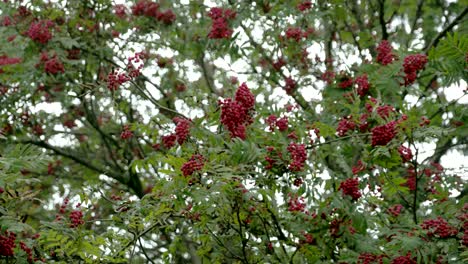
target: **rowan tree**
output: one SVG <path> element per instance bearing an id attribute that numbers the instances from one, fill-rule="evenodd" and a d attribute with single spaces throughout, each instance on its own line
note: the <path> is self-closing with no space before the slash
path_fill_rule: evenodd
<path id="1" fill-rule="evenodd" d="M 448 153 L 465 159 L 468 139 L 466 103 L 468 58 L 467 1 L 397 0 L 344 1 L 262 0 L 241 1 L 163 0 L 114 1 L 106 0 L 63 1 L 4 1 L 0 5 L 0 260 L 6 263 L 420 263 L 462 263 L 468 259 L 467 167 L 453 168 L 443 162 Z"/>

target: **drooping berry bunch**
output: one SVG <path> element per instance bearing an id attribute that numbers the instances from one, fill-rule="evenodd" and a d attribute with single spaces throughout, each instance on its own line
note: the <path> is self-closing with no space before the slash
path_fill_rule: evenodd
<path id="1" fill-rule="evenodd" d="M 276 127 L 281 131 L 286 131 L 288 128 L 288 118 L 285 116 L 281 118 L 277 119 L 279 118 L 275 115 L 270 115 L 266 120 L 266 122 L 269 126 L 270 131 L 274 131 Z"/>
<path id="2" fill-rule="evenodd" d="M 392 53 L 393 51 L 393 49 L 389 42 L 386 40 L 384 40 L 378 45 L 377 50 L 377 62 L 383 65 L 387 65 L 392 63 L 397 57 Z"/>
<path id="3" fill-rule="evenodd" d="M 413 156 L 412 157 L 412 153 L 411 149 L 402 145 L 398 147 L 398 151 L 402 159 L 402 162 L 405 163 L 411 160 Z"/>
<path id="4" fill-rule="evenodd" d="M 50 28 L 54 27 L 54 23 L 50 20 L 39 20 L 41 21 L 32 22 L 26 34 L 34 41 L 42 44 L 46 44 L 53 38 Z"/>
<path id="5" fill-rule="evenodd" d="M 192 156 L 189 161 L 188 161 L 182 165 L 181 170 L 184 176 L 186 177 L 191 175 L 196 171 L 200 171 L 203 167 L 205 163 L 205 159 L 202 155 L 198 154 L 194 154 L 196 155 L 192 155 Z"/>
<path id="6" fill-rule="evenodd" d="M 7 65 L 11 65 L 20 63 L 22 60 L 21 58 L 17 58 L 9 57 L 5 55 L 1 56 L 0 57 L 0 66 Z"/>
<path id="7" fill-rule="evenodd" d="M 131 7 L 132 11 L 132 14 L 136 16 L 142 16 L 151 17 L 157 20 L 158 21 L 168 25 L 172 24 L 175 20 L 176 16 L 173 11 L 169 9 L 165 11 L 160 11 L 160 5 L 157 3 L 147 0 L 141 0 Z"/>
<path id="8" fill-rule="evenodd" d="M 454 227 L 449 224 L 446 220 L 439 216 L 437 219 L 429 219 L 424 221 L 421 225 L 422 229 L 427 230 L 427 235 L 430 237 L 436 236 L 442 238 L 446 238 L 454 236 L 458 233 L 458 230 Z"/>
<path id="9" fill-rule="evenodd" d="M 356 84 L 357 88 L 357 90 L 356 91 L 358 95 L 362 97 L 366 95 L 369 91 L 370 87 L 370 85 L 368 81 L 368 78 L 367 74 L 363 74 L 363 75 L 356 77 L 354 83 Z"/>
<path id="10" fill-rule="evenodd" d="M 311 9 L 312 5 L 312 2 L 310 1 L 304 1 L 300 3 L 297 6 L 298 10 L 302 12 L 307 11 L 305 10 Z"/>
<path id="11" fill-rule="evenodd" d="M 181 145 L 186 141 L 189 135 L 190 131 L 191 121 L 185 118 L 177 117 L 176 117 L 172 120 L 176 123 L 175 134 L 178 142 L 180 146 Z"/>
<path id="12" fill-rule="evenodd" d="M 357 263 L 360 264 L 367 264 L 382 263 L 383 259 L 383 255 L 377 255 L 370 253 L 361 253 L 358 257 Z"/>
<path id="13" fill-rule="evenodd" d="M 292 195 L 291 193 L 287 195 L 289 196 L 288 204 L 288 211 L 293 212 L 303 212 L 305 211 L 305 207 L 306 205 L 304 201 L 304 197 L 298 197 L 298 195 L 296 194 Z"/>
<path id="14" fill-rule="evenodd" d="M 409 86 L 409 85 L 413 84 L 417 77 L 417 72 L 423 69 L 428 60 L 426 55 L 424 54 L 416 54 L 414 55 L 409 55 L 404 59 L 403 68 L 405 75 L 404 79 L 405 81 L 405 86 Z"/>
<path id="15" fill-rule="evenodd" d="M 83 219 L 83 212 L 80 210 L 73 210 L 69 215 L 70 223 L 71 221 L 70 226 L 71 228 L 75 228 L 84 224 L 85 223 Z"/>
<path id="16" fill-rule="evenodd" d="M 396 205 L 391 206 L 393 207 L 388 208 L 388 212 L 392 215 L 396 217 L 400 215 L 401 211 L 403 208 L 404 207 L 400 204 L 396 204 Z"/>
<path id="17" fill-rule="evenodd" d="M 9 257 L 14 255 L 14 248 L 16 247 L 15 243 L 16 239 L 16 234 L 12 232 L 6 231 L 3 236 L 0 233 L 0 256 L 4 256 Z"/>
<path id="18" fill-rule="evenodd" d="M 361 196 L 361 194 L 359 188 L 359 180 L 356 178 L 349 178 L 342 182 L 341 182 L 339 187 L 338 190 L 341 190 L 343 195 L 346 195 L 351 197 L 353 201 L 354 201 L 358 200 Z"/>
<path id="19" fill-rule="evenodd" d="M 288 151 L 290 155 L 291 159 L 289 166 L 289 170 L 297 172 L 298 171 L 302 171 L 304 167 L 305 163 L 307 159 L 307 154 L 306 149 L 304 144 L 299 144 L 292 142 L 291 142 L 287 148 Z"/>
<path id="20" fill-rule="evenodd" d="M 396 122 L 392 121 L 388 123 L 387 124 L 375 127 L 372 130 L 372 146 L 383 146 L 387 145 L 396 135 L 397 133 L 396 126 Z"/>
<path id="21" fill-rule="evenodd" d="M 40 58 L 40 62 L 35 66 L 38 67 L 42 65 L 44 68 L 44 72 L 54 75 L 58 74 L 59 73 L 65 73 L 65 69 L 63 64 L 57 56 L 57 54 L 55 54 L 51 57 L 49 57 L 48 53 L 45 51 L 41 53 Z"/>
<path id="22" fill-rule="evenodd" d="M 338 126 L 336 130 L 337 131 L 337 135 L 341 137 L 346 135 L 348 131 L 351 131 L 355 129 L 356 128 L 356 124 L 355 123 L 352 119 L 352 116 L 345 116 L 347 117 L 343 117 L 338 124 Z"/>
<path id="23" fill-rule="evenodd" d="M 228 130 L 230 132 L 231 138 L 236 138 L 245 139 L 246 135 L 246 126 L 253 122 L 252 117 L 252 112 L 254 108 L 255 98 L 245 83 L 242 83 L 236 92 L 235 99 L 227 98 L 222 101 L 217 102 L 221 108 L 221 122 Z"/>
<path id="24" fill-rule="evenodd" d="M 131 130 L 129 125 L 125 125 L 124 124 L 123 129 L 121 133 L 120 138 L 125 140 L 128 139 L 132 138 L 133 136 L 133 132 Z"/>
<path id="25" fill-rule="evenodd" d="M 218 7 L 214 7 L 209 10 L 208 16 L 212 19 L 212 25 L 209 33 L 207 38 L 216 39 L 220 39 L 224 38 L 228 39 L 232 36 L 233 31 L 229 26 L 228 22 L 236 17 L 236 12 L 230 9 L 225 9 Z"/>
<path id="26" fill-rule="evenodd" d="M 285 84 L 284 89 L 288 95 L 292 95 L 293 93 L 296 89 L 297 84 L 295 80 L 290 77 L 286 77 L 285 80 Z"/>
<path id="27" fill-rule="evenodd" d="M 141 74 L 141 70 L 144 65 L 143 59 L 147 56 L 144 52 L 137 52 L 134 56 L 130 56 L 127 63 L 126 72 L 121 72 L 113 70 L 108 74 L 107 79 L 107 85 L 108 89 L 112 91 L 116 91 L 121 85 L 132 80 L 137 77 Z M 134 64 L 139 64 L 136 68 Z"/>

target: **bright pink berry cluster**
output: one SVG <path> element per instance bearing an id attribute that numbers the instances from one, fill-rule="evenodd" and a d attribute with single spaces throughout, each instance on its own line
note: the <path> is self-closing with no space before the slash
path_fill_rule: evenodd
<path id="1" fill-rule="evenodd" d="M 254 107 L 255 102 L 255 98 L 248 88 L 244 82 L 237 91 L 235 97 L 235 101 L 231 98 L 224 99 L 224 101 L 219 101 L 218 103 L 221 107 L 221 123 L 228 129 L 230 133 L 232 138 L 239 137 L 237 138 L 245 139 L 246 135 L 245 132 L 246 126 L 252 123 L 251 113 Z"/>
<path id="2" fill-rule="evenodd" d="M 359 182 L 357 178 L 349 178 L 342 182 L 341 182 L 339 187 L 338 190 L 341 190 L 343 195 L 347 195 L 351 197 L 353 201 L 354 201 L 358 200 L 361 196 L 361 194 L 359 188 Z"/>
<path id="3" fill-rule="evenodd" d="M 396 121 L 392 121 L 388 123 L 387 124 L 375 127 L 372 130 L 372 146 L 384 146 L 388 144 L 396 135 L 397 134 L 396 127 Z"/>
<path id="4" fill-rule="evenodd" d="M 290 155 L 291 159 L 289 166 L 290 170 L 295 172 L 304 170 L 303 169 L 305 164 L 305 162 L 307 159 L 307 154 L 306 149 L 304 144 L 299 144 L 292 142 L 291 142 L 287 148 L 288 151 Z"/>
<path id="5" fill-rule="evenodd" d="M 4 256 L 9 257 L 14 255 L 14 248 L 16 247 L 15 242 L 16 238 L 16 234 L 12 232 L 7 231 L 3 234 L 5 235 L 0 235 L 0 256 Z"/>
<path id="6" fill-rule="evenodd" d="M 178 142 L 180 146 L 181 145 L 186 141 L 189 135 L 190 131 L 191 122 L 188 119 L 179 117 L 176 117 L 172 120 L 176 123 L 175 134 Z"/>
<path id="7" fill-rule="evenodd" d="M 436 236 L 440 237 L 441 238 L 446 238 L 454 236 L 458 233 L 458 230 L 454 227 L 450 225 L 449 224 L 446 220 L 439 216 L 437 219 L 429 219 L 424 221 L 421 225 L 422 229 L 427 230 L 427 234 L 429 237 Z"/>
<path id="8" fill-rule="evenodd" d="M 53 21 L 47 20 L 41 20 L 36 22 L 32 22 L 26 34 L 34 41 L 43 44 L 47 44 L 52 37 L 52 34 L 50 30 L 54 25 Z"/>
<path id="9" fill-rule="evenodd" d="M 291 195 L 293 194 L 289 194 L 288 207 L 288 211 L 293 212 L 303 212 L 305 211 L 305 207 L 306 205 L 304 201 L 304 197 L 298 197 L 297 194 Z"/>
<path id="10" fill-rule="evenodd" d="M 347 117 L 343 117 L 338 124 L 336 131 L 338 136 L 341 137 L 346 135 L 348 131 L 352 131 L 353 130 L 356 128 L 356 125 L 352 119 L 352 116 L 345 116 Z"/>
<path id="11" fill-rule="evenodd" d="M 208 16 L 212 19 L 212 23 L 210 31 L 208 37 L 212 39 L 220 39 L 224 38 L 229 39 L 234 31 L 229 27 L 229 21 L 236 17 L 236 12 L 230 9 L 225 9 L 218 7 L 212 7 L 208 13 Z"/>
<path id="12" fill-rule="evenodd" d="M 304 1 L 300 3 L 297 6 L 298 10 L 302 12 L 312 8 L 312 2 L 310 1 Z"/>
<path id="13" fill-rule="evenodd" d="M 403 208 L 404 207 L 400 204 L 396 204 L 396 205 L 391 206 L 393 207 L 388 208 L 388 212 L 392 215 L 396 217 L 400 215 L 401 211 Z"/>
<path id="14" fill-rule="evenodd" d="M 158 21 L 168 25 L 172 24 L 175 20 L 176 19 L 176 15 L 174 13 L 171 9 L 164 11 L 165 12 L 159 10 L 160 5 L 157 3 L 147 0 L 139 0 L 135 5 L 131 7 L 132 11 L 132 14 L 136 16 L 142 16 L 151 17 L 157 20 Z"/>
<path id="15" fill-rule="evenodd" d="M 203 156 L 199 154 L 194 154 L 196 155 L 192 155 L 192 156 L 189 161 L 188 161 L 182 165 L 181 170 L 184 176 L 186 177 L 192 175 L 195 171 L 199 171 L 203 168 L 205 161 L 204 157 Z"/>
<path id="16" fill-rule="evenodd" d="M 417 54 L 413 55 L 409 55 L 404 59 L 403 68 L 405 75 L 404 80 L 405 78 L 405 86 L 407 86 L 413 84 L 417 77 L 417 72 L 422 69 L 423 69 L 428 60 L 427 61 L 427 56 L 424 54 Z"/>
<path id="17" fill-rule="evenodd" d="M 388 41 L 386 40 L 384 40 L 378 45 L 377 50 L 377 62 L 383 65 L 387 65 L 392 63 L 397 57 L 392 53 L 393 51 L 392 47 Z"/>
<path id="18" fill-rule="evenodd" d="M 129 139 L 133 137 L 133 132 L 131 130 L 129 125 L 124 125 L 123 128 L 122 133 L 121 131 L 120 138 L 124 140 L 125 140 Z"/>
<path id="19" fill-rule="evenodd" d="M 398 147 L 398 151 L 402 159 L 403 163 L 407 162 L 411 160 L 413 156 L 412 157 L 412 153 L 411 149 L 402 145 Z"/>

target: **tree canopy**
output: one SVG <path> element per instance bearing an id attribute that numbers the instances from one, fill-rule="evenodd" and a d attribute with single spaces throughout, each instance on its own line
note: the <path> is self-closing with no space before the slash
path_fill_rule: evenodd
<path id="1" fill-rule="evenodd" d="M 298 1 L 268 0 L 222 1 L 218 0 L 130 1 L 90 0 L 78 1 L 0 1 L 0 260 L 6 263 L 412 263 L 462 263 L 468 260 L 468 234 L 467 167 L 454 168 L 442 161 L 451 152 L 466 160 L 468 137 L 467 89 L 468 75 L 468 2 L 438 0 Z"/>

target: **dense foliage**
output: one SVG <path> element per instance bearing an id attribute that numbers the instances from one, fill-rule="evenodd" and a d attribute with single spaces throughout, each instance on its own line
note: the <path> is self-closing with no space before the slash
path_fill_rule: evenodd
<path id="1" fill-rule="evenodd" d="M 466 103 L 468 58 L 468 1 L 403 0 L 331 1 L 266 0 L 234 1 L 143 0 L 135 1 L 85 0 L 81 1 L 0 1 L 0 260 L 5 263 L 461 263 L 468 260 L 468 233 L 467 168 L 446 169 L 441 159 L 450 151 L 466 158 L 468 136 Z M 426 149 L 431 142 L 436 149 Z"/>

